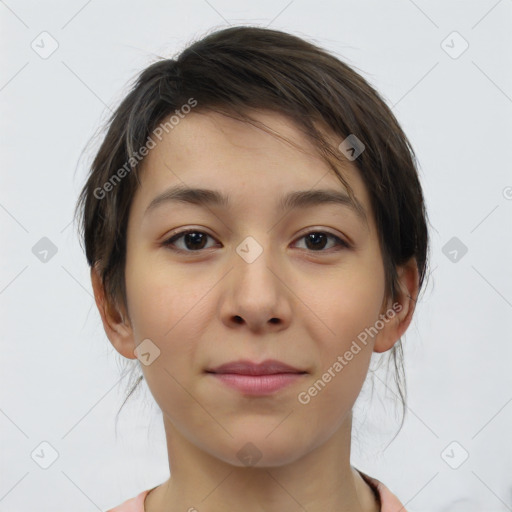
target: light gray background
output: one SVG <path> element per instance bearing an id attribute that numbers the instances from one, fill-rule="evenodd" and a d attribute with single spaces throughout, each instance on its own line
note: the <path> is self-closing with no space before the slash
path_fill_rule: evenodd
<path id="1" fill-rule="evenodd" d="M 510 322 L 512 310 L 512 169 L 512 65 L 512 1 L 323 1 L 279 0 L 251 2 L 228 0 L 155 1 L 75 0 L 66 2 L 0 0 L 2 59 L 0 82 L 1 155 L 0 220 L 3 232 L 0 281 L 1 333 L 0 438 L 1 445 L 0 512 L 73 510 L 77 512 L 103 510 L 167 479 L 167 461 L 161 419 L 148 390 L 131 401 L 120 417 L 117 439 L 114 432 L 114 417 L 124 397 L 126 379 L 120 379 L 119 358 L 105 336 L 93 299 L 88 270 L 72 220 L 73 207 L 86 174 L 87 158 L 78 159 L 87 142 L 126 92 L 126 83 L 158 56 L 170 56 L 207 31 L 232 24 L 257 24 L 291 32 L 317 42 L 357 68 L 384 96 L 409 136 L 418 155 L 432 228 L 432 273 L 405 341 L 409 393 L 407 421 L 400 435 L 389 445 L 397 426 L 392 409 L 396 396 L 385 387 L 385 374 L 375 379 L 377 395 L 370 401 L 370 387 L 366 385 L 356 405 L 352 464 L 383 481 L 412 512 L 512 510 L 512 340 Z M 31 249 L 45 236 L 57 247 L 57 253 L 43 263 Z M 45 30 L 59 43 L 56 51 L 44 60 L 30 44 L 50 49 L 51 40 L 40 35 Z M 454 236 L 469 249 L 454 262 L 449 243 Z M 46 470 L 39 463 L 50 462 L 51 448 L 40 443 L 48 442 L 59 456 Z M 458 465 L 467 451 L 469 458 L 457 469 L 449 467 Z M 460 56 L 465 41 L 470 45 Z"/>

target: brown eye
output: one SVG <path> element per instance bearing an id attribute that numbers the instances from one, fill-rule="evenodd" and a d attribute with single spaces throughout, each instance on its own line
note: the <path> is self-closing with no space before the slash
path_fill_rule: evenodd
<path id="1" fill-rule="evenodd" d="M 179 252 L 195 252 L 206 248 L 207 240 L 209 238 L 213 239 L 209 234 L 196 230 L 187 230 L 176 234 L 167 240 L 163 242 L 163 245 L 170 247 Z"/>
<path id="2" fill-rule="evenodd" d="M 324 250 L 329 243 L 329 239 L 335 243 L 326 248 L 330 249 L 336 246 L 346 248 L 350 248 L 349 244 L 340 238 L 330 233 L 318 231 L 313 231 L 300 238 L 300 240 L 305 240 L 305 248 L 312 251 L 321 252 L 325 252 Z"/>
<path id="3" fill-rule="evenodd" d="M 197 252 L 213 247 L 211 245 L 207 247 L 208 239 L 215 240 L 208 234 L 198 230 L 189 229 L 178 233 L 163 242 L 163 245 L 177 252 Z M 349 244 L 337 236 L 327 232 L 317 231 L 313 231 L 303 236 L 298 240 L 305 240 L 305 249 L 314 252 L 332 252 L 328 249 L 340 250 L 344 248 L 350 248 Z"/>

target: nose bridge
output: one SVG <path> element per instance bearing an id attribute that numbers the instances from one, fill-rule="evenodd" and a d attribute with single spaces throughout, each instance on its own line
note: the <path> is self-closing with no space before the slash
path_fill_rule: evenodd
<path id="1" fill-rule="evenodd" d="M 277 268 L 279 264 L 278 259 L 265 241 L 261 238 L 261 243 L 252 236 L 248 236 L 236 247 L 233 256 L 233 269 L 229 283 L 228 297 L 226 303 L 227 307 L 224 311 L 225 320 L 240 322 L 240 318 L 251 327 L 259 328 L 268 323 L 285 323 L 289 322 L 290 312 L 285 288 L 278 275 Z M 269 236 L 264 240 L 269 240 Z"/>
<path id="2" fill-rule="evenodd" d="M 279 285 L 275 280 L 277 279 L 274 273 L 270 270 L 276 263 L 269 245 L 259 236 L 259 241 L 251 236 L 247 236 L 235 249 L 237 256 L 234 261 L 235 271 L 235 278 L 238 282 L 237 289 L 250 293 L 251 297 L 246 297 L 255 301 L 265 298 L 268 302 L 269 296 L 274 296 L 278 293 L 276 289 Z"/>

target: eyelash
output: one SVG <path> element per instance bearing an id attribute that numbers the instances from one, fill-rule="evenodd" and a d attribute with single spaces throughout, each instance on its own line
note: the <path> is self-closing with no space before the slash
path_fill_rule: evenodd
<path id="1" fill-rule="evenodd" d="M 173 247 L 175 242 L 188 234 L 195 233 L 203 234 L 213 239 L 213 237 L 203 231 L 196 229 L 189 229 L 177 233 L 162 243 L 162 245 L 175 252 L 182 253 L 199 253 L 208 249 L 189 250 Z M 312 234 L 320 234 L 327 235 L 327 237 L 335 240 L 340 247 L 333 252 L 336 252 L 345 249 L 350 249 L 351 245 L 346 241 L 331 233 L 325 231 L 313 230 L 304 234 L 297 240 L 300 240 Z M 318 253 L 327 252 L 327 250 L 309 250 L 309 252 Z"/>

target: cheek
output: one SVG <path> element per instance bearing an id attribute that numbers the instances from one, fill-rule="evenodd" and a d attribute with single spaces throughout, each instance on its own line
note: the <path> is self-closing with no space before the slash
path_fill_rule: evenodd
<path id="1" fill-rule="evenodd" d="M 384 292 L 384 279 L 383 268 L 378 261 L 370 257 L 367 261 L 361 260 L 349 268 L 338 269 L 336 273 L 311 283 L 305 288 L 308 306 L 313 313 L 309 318 L 318 317 L 322 322 L 311 322 L 309 328 L 311 339 L 316 340 L 319 366 L 311 382 L 316 384 L 309 394 L 314 408 L 326 415 L 334 417 L 351 407 L 355 401 L 366 377 L 373 349 L 374 339 L 368 334 L 378 319 Z"/>
<path id="2" fill-rule="evenodd" d="M 341 351 L 355 339 L 362 332 L 375 323 L 378 318 L 384 294 L 383 269 L 365 265 L 358 264 L 347 268 L 340 269 L 337 275 L 330 275 L 315 283 L 311 283 L 305 295 L 308 299 L 307 304 L 316 315 L 323 320 L 325 327 L 323 336 L 325 347 L 329 353 Z"/>
<path id="3" fill-rule="evenodd" d="M 168 268 L 163 271 L 156 266 L 126 265 L 126 283 L 129 309 L 131 318 L 135 345 L 149 338 L 156 347 L 158 356 L 148 365 L 142 364 L 140 366 L 152 395 L 162 411 L 180 416 L 190 405 L 190 397 L 185 390 L 191 388 L 191 380 L 198 363 L 198 342 L 205 325 L 212 321 L 205 308 L 204 292 L 204 283 L 200 284 L 189 276 L 174 272 Z"/>
<path id="4" fill-rule="evenodd" d="M 165 261 L 155 260 L 149 265 L 147 255 L 135 253 L 126 265 L 126 283 L 129 309 L 136 346 L 144 339 L 150 339 L 156 346 L 160 352 L 154 364 L 142 368 L 149 380 L 155 380 L 156 385 L 174 386 L 171 375 L 185 386 L 196 371 L 200 371 L 201 355 L 199 348 L 199 340 L 204 339 L 206 330 L 214 321 L 215 309 L 211 303 L 211 294 L 207 293 L 215 286 L 216 278 L 210 274 L 199 279 L 196 269 L 184 269 L 178 266 L 172 267 Z"/>
<path id="5" fill-rule="evenodd" d="M 373 348 L 373 341 L 368 335 L 365 339 L 365 329 L 373 324 L 378 317 L 380 300 L 366 290 L 358 288 L 351 293 L 341 293 L 339 286 L 336 290 L 328 290 L 324 300 L 324 307 L 318 309 L 319 315 L 329 328 L 321 327 L 316 330 L 316 352 L 318 356 L 316 371 L 300 390 L 302 394 L 296 398 L 304 419 L 316 417 L 323 426 L 325 436 L 334 433 L 341 425 L 357 399 L 367 375 Z M 315 336 L 312 331 L 311 336 Z"/>
<path id="6" fill-rule="evenodd" d="M 143 265 L 140 257 L 135 256 L 126 268 L 126 282 L 129 310 L 136 336 L 141 339 L 154 337 L 169 346 L 177 338 L 181 338 L 184 331 L 193 339 L 197 324 L 189 321 L 191 316 L 197 317 L 203 306 L 205 292 L 208 288 L 208 284 L 177 268 L 172 268 L 168 265 Z"/>

